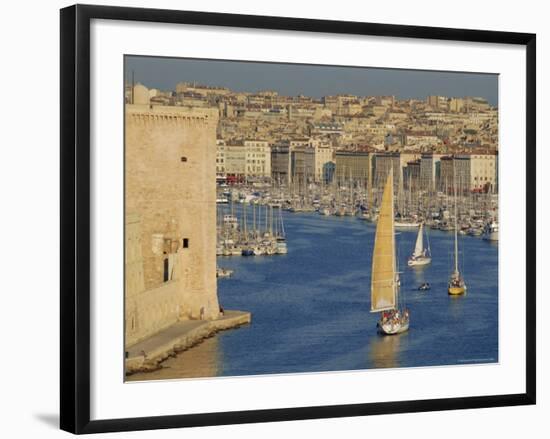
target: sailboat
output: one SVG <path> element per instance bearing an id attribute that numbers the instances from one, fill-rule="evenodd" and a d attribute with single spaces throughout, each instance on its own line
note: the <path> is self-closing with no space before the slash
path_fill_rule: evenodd
<path id="1" fill-rule="evenodd" d="M 423 241 L 423 224 L 421 223 L 419 227 L 418 233 L 415 246 L 414 252 L 408 260 L 408 266 L 419 266 L 426 265 L 431 263 L 431 253 L 428 242 L 428 248 L 424 248 Z"/>
<path id="2" fill-rule="evenodd" d="M 464 294 L 467 288 L 463 278 L 459 271 L 458 264 L 458 233 L 457 220 L 458 222 L 457 204 L 456 183 L 454 183 L 455 179 L 455 171 L 454 158 L 453 161 L 453 174 L 454 198 L 454 270 L 450 277 L 448 285 L 448 295 L 459 295 Z"/>
<path id="3" fill-rule="evenodd" d="M 493 241 L 498 241 L 498 224 L 493 218 L 493 220 L 487 223 L 483 230 L 483 238 L 484 240 Z"/>
<path id="4" fill-rule="evenodd" d="M 288 252 L 284 227 L 282 212 L 281 208 L 279 206 L 278 225 L 276 235 L 276 254 L 287 254 Z"/>
<path id="5" fill-rule="evenodd" d="M 398 193 L 398 219 L 394 223 L 394 227 L 401 230 L 413 229 L 419 227 L 419 222 L 418 222 L 406 212 L 406 206 L 404 189 L 403 184 L 403 178 L 399 178 Z M 409 185 L 409 195 L 410 193 L 410 183 Z M 393 165 L 392 168 L 393 171 Z"/>
<path id="6" fill-rule="evenodd" d="M 399 308 L 399 291 L 400 283 L 396 265 L 395 233 L 394 220 L 393 171 L 390 171 L 384 190 L 377 224 L 373 254 L 371 282 L 371 312 L 382 312 L 377 325 L 379 330 L 383 334 L 392 335 L 407 331 L 409 327 L 409 310 Z"/>

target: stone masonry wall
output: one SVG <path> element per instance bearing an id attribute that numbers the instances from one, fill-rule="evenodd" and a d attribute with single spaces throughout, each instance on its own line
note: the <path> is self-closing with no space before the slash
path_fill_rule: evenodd
<path id="1" fill-rule="evenodd" d="M 125 120 L 125 201 L 126 223 L 126 346 L 145 338 L 179 320 L 193 318 L 213 319 L 218 317 L 219 311 L 216 284 L 216 243 L 215 166 L 217 110 L 127 104 Z"/>

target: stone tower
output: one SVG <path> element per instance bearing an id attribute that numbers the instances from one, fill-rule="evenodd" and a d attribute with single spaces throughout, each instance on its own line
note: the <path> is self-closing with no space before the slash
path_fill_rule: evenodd
<path id="1" fill-rule="evenodd" d="M 125 120 L 125 180 L 126 250 L 125 273 L 126 285 L 125 298 L 126 346 L 144 339 L 180 320 L 189 319 L 216 319 L 219 315 L 216 280 L 216 236 L 215 169 L 217 110 L 178 107 L 126 104 Z"/>

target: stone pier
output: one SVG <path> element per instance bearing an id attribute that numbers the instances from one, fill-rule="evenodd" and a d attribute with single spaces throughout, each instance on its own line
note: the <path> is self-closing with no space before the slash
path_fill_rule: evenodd
<path id="1" fill-rule="evenodd" d="M 176 354 L 191 348 L 205 339 L 220 331 L 241 326 L 251 322 L 251 314 L 247 312 L 226 310 L 223 315 L 214 320 L 187 320 L 178 322 L 150 337 L 127 348 L 127 355 L 125 367 L 126 375 L 138 372 L 144 372 L 158 369 L 163 361 Z"/>

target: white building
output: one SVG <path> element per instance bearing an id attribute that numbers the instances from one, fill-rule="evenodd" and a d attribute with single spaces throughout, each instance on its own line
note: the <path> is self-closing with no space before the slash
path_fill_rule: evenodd
<path id="1" fill-rule="evenodd" d="M 263 178 L 271 176 L 271 149 L 268 141 L 256 140 L 247 140 L 241 143 L 227 144 L 222 140 L 217 140 L 216 167 L 217 176 L 253 177 Z"/>
<path id="2" fill-rule="evenodd" d="M 263 177 L 271 177 L 271 149 L 268 141 L 256 140 L 246 140 L 244 143 L 246 154 L 246 176 Z"/>

